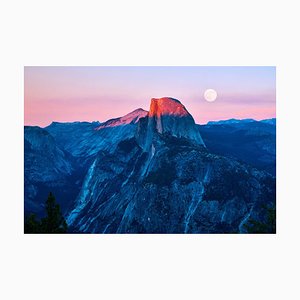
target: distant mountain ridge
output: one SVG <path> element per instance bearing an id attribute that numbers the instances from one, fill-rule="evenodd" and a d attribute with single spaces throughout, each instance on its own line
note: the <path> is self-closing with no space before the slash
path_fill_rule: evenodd
<path id="1" fill-rule="evenodd" d="M 254 120 L 250 122 L 217 123 L 204 125 L 199 125 L 198 127 L 209 151 L 215 154 L 233 158 L 248 164 L 262 170 L 266 171 L 275 176 L 276 172 L 276 119 L 268 119 L 266 120 L 256 121 Z"/>
<path id="2" fill-rule="evenodd" d="M 257 122 L 261 122 L 270 124 L 275 125 L 276 123 L 276 118 L 266 119 L 258 121 L 254 119 L 246 118 L 248 119 L 238 119 L 232 118 L 230 119 L 225 120 L 211 121 L 207 122 L 206 126 L 207 125 L 212 125 L 233 124 L 244 123 Z"/>
<path id="3" fill-rule="evenodd" d="M 89 157 L 92 157 L 102 150 L 109 151 L 114 151 L 118 141 L 134 136 L 134 129 L 139 119 L 149 113 L 141 109 L 138 109 L 120 118 L 112 119 L 102 123 L 98 122 L 94 122 L 90 123 L 86 122 L 78 122 L 63 124 L 65 123 L 53 123 L 44 128 L 58 141 L 58 144 L 75 157 L 81 157 L 85 159 Z"/>

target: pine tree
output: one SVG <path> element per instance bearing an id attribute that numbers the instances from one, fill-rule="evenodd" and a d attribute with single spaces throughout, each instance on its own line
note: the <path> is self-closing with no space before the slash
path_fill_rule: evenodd
<path id="1" fill-rule="evenodd" d="M 67 231 L 67 224 L 64 218 L 61 213 L 59 204 L 57 204 L 55 198 L 51 192 L 50 193 L 46 202 L 46 213 L 47 213 L 46 217 L 41 220 L 42 231 L 45 233 L 66 233 Z"/>
<path id="2" fill-rule="evenodd" d="M 56 202 L 55 198 L 51 192 L 50 192 L 45 204 L 46 204 L 46 217 L 41 220 L 41 221 L 36 219 L 36 215 L 32 213 L 25 219 L 24 226 L 24 232 L 27 233 L 67 233 L 68 227 L 66 222 L 60 210 L 60 206 Z"/>

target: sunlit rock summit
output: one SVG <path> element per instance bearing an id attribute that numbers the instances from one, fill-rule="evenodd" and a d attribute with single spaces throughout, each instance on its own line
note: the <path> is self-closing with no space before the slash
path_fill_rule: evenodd
<path id="1" fill-rule="evenodd" d="M 167 135 L 174 137 L 187 139 L 198 145 L 205 145 L 202 139 L 192 116 L 191 115 L 180 101 L 176 99 L 168 97 L 164 97 L 162 98 L 152 98 L 149 112 L 146 118 L 141 120 L 138 124 L 136 137 L 140 145 L 143 149 L 148 150 L 153 144 L 154 140 L 157 140 L 158 136 Z"/>

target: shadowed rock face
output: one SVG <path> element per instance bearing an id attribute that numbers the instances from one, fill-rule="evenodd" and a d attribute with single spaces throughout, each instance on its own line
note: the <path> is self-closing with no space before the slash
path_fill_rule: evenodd
<path id="1" fill-rule="evenodd" d="M 58 179 L 62 179 L 63 177 L 71 174 L 73 168 L 67 157 L 66 153 L 58 147 L 53 137 L 45 130 L 36 126 L 26 126 L 24 130 L 25 142 L 25 167 L 26 179 L 34 181 L 54 181 Z"/>
<path id="2" fill-rule="evenodd" d="M 264 219 L 262 205 L 273 205 L 275 200 L 275 180 L 271 175 L 257 170 L 231 159 L 209 153 L 205 147 L 199 132 L 192 117 L 179 101 L 171 98 L 152 99 L 149 114 L 138 121 L 135 135 L 118 143 L 113 151 L 108 152 L 100 151 L 87 173 L 74 207 L 67 216 L 67 222 L 75 232 L 116 233 L 198 233 L 244 232 L 243 226 L 251 217 L 260 220 Z"/>
<path id="3" fill-rule="evenodd" d="M 46 130 L 36 126 L 26 126 L 24 129 L 24 146 L 25 150 L 24 157 L 24 185 L 25 207 L 25 213 L 32 212 L 40 214 L 42 210 L 42 206 L 47 198 L 49 191 L 55 192 L 56 196 L 60 198 L 60 199 L 67 194 L 70 202 L 72 198 L 70 197 L 76 197 L 76 190 L 78 194 L 78 187 L 74 186 L 70 187 L 69 179 L 74 172 L 74 167 L 72 157 L 58 146 L 54 138 Z M 62 207 L 63 209 L 69 205 L 69 203 L 62 203 Z"/>
<path id="4" fill-rule="evenodd" d="M 88 157 L 92 157 L 100 151 L 107 151 L 111 152 L 115 150 L 116 146 L 121 140 L 133 137 L 135 133 L 135 129 L 140 118 L 144 117 L 149 113 L 142 109 L 137 109 L 122 117 L 109 120 L 103 123 L 95 122 L 91 123 L 85 122 L 63 123 L 53 122 L 52 124 L 45 128 L 57 141 L 60 147 L 67 151 L 76 157 L 81 158 L 80 164 L 85 161 Z"/>
<path id="5" fill-rule="evenodd" d="M 199 131 L 205 142 L 205 144 L 209 152 L 219 155 L 232 158 L 243 162 L 261 170 L 266 171 L 275 176 L 276 174 L 276 119 L 271 119 L 269 120 L 256 121 L 254 120 L 250 121 L 244 120 L 240 121 L 235 119 L 232 124 L 231 120 L 221 122 L 221 124 L 217 123 L 210 123 L 206 125 L 198 125 Z"/>
<path id="6" fill-rule="evenodd" d="M 111 155 L 100 153 L 88 173 L 77 201 L 76 205 L 67 218 L 67 222 L 75 232 L 114 233 L 204 233 L 243 232 L 243 226 L 249 219 L 254 217 L 258 219 L 262 216 L 262 204 L 270 205 L 274 199 L 275 187 L 275 181 L 270 175 L 245 166 L 237 162 L 218 156 L 210 154 L 203 148 L 188 144 L 184 141 L 168 137 L 165 142 L 158 147 L 153 155 L 142 150 L 133 139 L 120 143 L 115 153 Z"/>

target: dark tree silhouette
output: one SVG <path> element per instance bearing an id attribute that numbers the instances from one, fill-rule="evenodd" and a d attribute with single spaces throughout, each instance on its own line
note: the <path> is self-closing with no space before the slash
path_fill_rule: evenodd
<path id="1" fill-rule="evenodd" d="M 50 193 L 46 202 L 46 213 L 47 213 L 46 217 L 41 220 L 41 225 L 44 233 L 63 233 L 67 232 L 67 224 L 64 218 L 61 213 L 59 204 L 57 204 L 55 198 L 51 192 Z"/>
<path id="2" fill-rule="evenodd" d="M 60 206 L 56 202 L 55 198 L 51 192 L 50 192 L 45 206 L 46 210 L 46 217 L 42 218 L 41 221 L 36 220 L 36 216 L 32 213 L 25 221 L 25 225 L 24 229 L 25 233 L 66 233 L 68 229 L 67 224 L 60 210 Z"/>
<path id="3" fill-rule="evenodd" d="M 258 221 L 253 219 L 250 219 L 247 224 L 244 225 L 244 226 L 248 233 L 276 233 L 276 211 L 275 207 L 264 207 L 266 215 L 265 222 Z"/>

